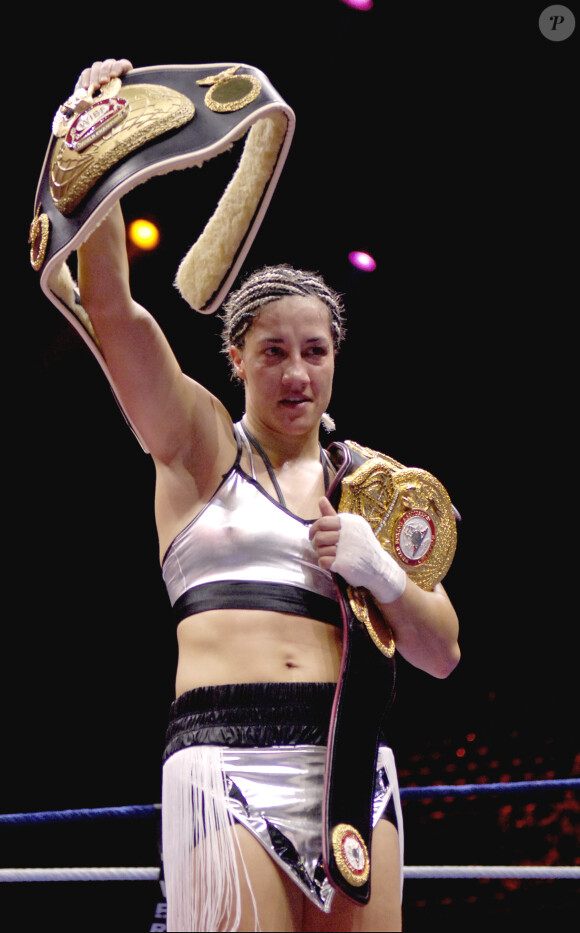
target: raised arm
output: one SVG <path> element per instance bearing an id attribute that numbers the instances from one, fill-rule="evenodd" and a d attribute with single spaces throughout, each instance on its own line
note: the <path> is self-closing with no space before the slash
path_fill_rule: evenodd
<path id="1" fill-rule="evenodd" d="M 153 456 L 165 462 L 177 455 L 179 439 L 183 437 L 192 418 L 193 392 L 161 330 L 152 316 L 132 299 L 130 290 L 128 262 L 125 243 L 125 226 L 120 208 L 118 204 L 78 252 L 78 277 L 82 303 L 90 317 L 122 407 L 143 438 Z"/>
<path id="2" fill-rule="evenodd" d="M 161 329 L 151 314 L 133 300 L 130 288 L 129 265 L 126 248 L 126 232 L 121 208 L 118 203 L 78 252 L 78 276 L 82 304 L 90 317 L 122 407 L 156 460 L 166 465 L 188 456 L 193 444 L 211 458 L 216 419 L 226 424 L 229 416 L 218 401 L 200 385 L 183 373 Z M 81 74 L 76 86 L 95 89 L 131 69 L 131 63 L 124 59 L 95 63 Z"/>

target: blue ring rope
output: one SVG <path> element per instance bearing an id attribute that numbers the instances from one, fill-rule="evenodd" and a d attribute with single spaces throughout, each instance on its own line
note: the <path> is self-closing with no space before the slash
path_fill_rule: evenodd
<path id="1" fill-rule="evenodd" d="M 485 794 L 509 794 L 562 791 L 580 788 L 580 779 L 551 780 L 522 782 L 454 785 L 441 785 L 400 788 L 401 799 L 427 799 L 437 797 L 474 796 Z M 159 804 L 85 809 L 74 809 L 58 811 L 44 811 L 29 813 L 0 814 L 0 825 L 28 824 L 71 821 L 94 821 L 112 819 L 149 819 L 159 816 L 161 809 L 160 805 Z"/>
<path id="2" fill-rule="evenodd" d="M 86 809 L 74 809 L 58 811 L 42 811 L 31 813 L 20 813 L 0 815 L 0 825 L 21 824 L 31 824 L 49 822 L 82 821 L 95 821 L 111 819 L 149 819 L 160 814 L 160 805 L 140 805 L 136 806 L 110 807 Z"/>
<path id="3" fill-rule="evenodd" d="M 455 785 L 437 785 L 430 787 L 408 787 L 400 789 L 401 799 L 410 799 L 452 796 L 471 796 L 483 794 L 526 793 L 574 789 L 580 788 L 580 779 L 561 779 L 537 781 Z"/>

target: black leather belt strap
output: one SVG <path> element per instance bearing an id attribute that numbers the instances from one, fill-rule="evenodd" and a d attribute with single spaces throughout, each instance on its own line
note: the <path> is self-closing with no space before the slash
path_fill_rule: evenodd
<path id="1" fill-rule="evenodd" d="M 365 627 L 352 612 L 344 581 L 337 576 L 343 620 L 343 650 L 340 673 L 332 711 L 328 742 L 323 817 L 323 858 L 326 872 L 332 884 L 357 903 L 366 904 L 370 897 L 370 856 L 372 833 L 372 815 L 377 753 L 382 723 L 392 702 L 395 684 L 395 658 L 387 656 L 377 649 Z M 337 445 L 343 459 L 328 497 L 335 506 L 340 495 L 340 483 L 343 477 L 359 464 L 356 454 L 344 445 Z"/>
<path id="2" fill-rule="evenodd" d="M 375 647 L 367 631 L 350 610 L 348 599 L 343 596 L 344 628 L 342 665 L 332 712 L 328 743 L 323 822 L 323 847 L 325 867 L 332 884 L 357 903 L 367 903 L 370 896 L 370 856 L 372 832 L 372 812 L 377 754 L 381 725 L 394 696 L 395 672 L 395 658 L 388 658 Z"/>

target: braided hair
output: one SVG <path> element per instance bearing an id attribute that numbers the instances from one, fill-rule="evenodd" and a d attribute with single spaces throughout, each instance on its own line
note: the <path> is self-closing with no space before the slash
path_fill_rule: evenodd
<path id="1" fill-rule="evenodd" d="M 287 296 L 315 297 L 322 301 L 328 309 L 331 332 L 335 351 L 339 349 L 344 336 L 344 311 L 341 296 L 324 282 L 321 276 L 316 273 L 296 269 L 286 264 L 266 266 L 250 274 L 238 289 L 230 294 L 222 306 L 220 317 L 223 323 L 222 338 L 223 353 L 229 357 L 229 347 L 234 346 L 240 348 L 244 347 L 245 336 L 264 305 Z M 232 364 L 232 371 L 235 377 L 235 370 Z"/>

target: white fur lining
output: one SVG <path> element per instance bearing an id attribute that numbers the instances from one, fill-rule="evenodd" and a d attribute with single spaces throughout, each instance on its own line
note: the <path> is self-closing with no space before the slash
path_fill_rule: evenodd
<path id="1" fill-rule="evenodd" d="M 223 194 L 215 211 L 198 240 L 191 248 L 180 264 L 176 278 L 176 285 L 184 299 L 196 310 L 204 311 L 221 285 L 226 275 L 233 266 L 237 253 L 258 208 L 268 181 L 272 176 L 288 125 L 287 115 L 277 112 L 261 120 L 250 129 L 238 168 Z"/>

